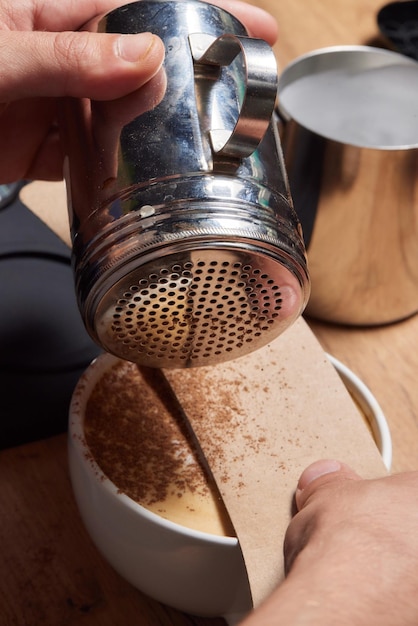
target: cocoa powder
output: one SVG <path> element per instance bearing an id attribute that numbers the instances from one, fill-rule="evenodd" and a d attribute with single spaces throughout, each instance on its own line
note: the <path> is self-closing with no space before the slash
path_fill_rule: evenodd
<path id="1" fill-rule="evenodd" d="M 170 402 L 169 389 L 161 373 L 157 370 L 149 370 L 124 361 L 120 361 L 103 375 L 95 386 L 88 401 L 85 416 L 85 435 L 90 452 L 104 473 L 120 490 L 145 507 L 160 503 L 159 512 L 164 515 L 164 501 L 171 495 L 181 499 L 189 493 L 197 493 L 204 497 L 216 493 L 216 499 L 220 497 L 198 458 L 191 442 L 182 426 L 182 416 L 176 414 L 176 406 Z"/>

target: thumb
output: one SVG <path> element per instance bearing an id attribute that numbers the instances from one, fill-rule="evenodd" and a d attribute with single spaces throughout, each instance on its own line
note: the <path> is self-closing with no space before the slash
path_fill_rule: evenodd
<path id="1" fill-rule="evenodd" d="M 313 463 L 304 470 L 299 479 L 295 495 L 296 506 L 299 511 L 305 506 L 309 498 L 320 488 L 332 482 L 348 480 L 361 480 L 361 478 L 354 470 L 344 463 L 336 460 L 321 460 Z"/>
<path id="2" fill-rule="evenodd" d="M 67 96 L 106 100 L 121 97 L 139 88 L 156 75 L 164 60 L 164 45 L 158 37 L 150 33 L 127 35 L 100 34 L 85 32 L 42 32 L 0 31 L 0 64 L 1 70 L 0 93 L 0 102 L 6 102 L 29 97 L 56 97 Z"/>

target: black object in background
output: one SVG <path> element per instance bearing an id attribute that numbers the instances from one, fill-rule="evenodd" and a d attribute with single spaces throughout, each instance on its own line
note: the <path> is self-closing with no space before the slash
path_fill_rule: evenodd
<path id="1" fill-rule="evenodd" d="M 19 201 L 16 188 L 7 202 L 7 189 L 0 185 L 0 449 L 11 447 L 64 432 L 67 427 L 69 402 L 77 380 L 93 358 L 101 352 L 91 339 L 84 327 L 78 310 L 74 288 L 69 249 L 50 229 Z"/>
<path id="2" fill-rule="evenodd" d="M 380 30 L 384 37 L 390 41 L 395 50 L 418 61 L 418 0 L 407 0 L 405 1 L 391 2 L 383 7 L 377 14 L 377 22 Z"/>

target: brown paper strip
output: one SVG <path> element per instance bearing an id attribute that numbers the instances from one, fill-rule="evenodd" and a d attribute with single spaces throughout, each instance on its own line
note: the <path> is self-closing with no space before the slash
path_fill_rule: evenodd
<path id="1" fill-rule="evenodd" d="M 290 519 L 294 489 L 302 468 L 318 458 L 337 458 L 351 464 L 361 474 L 368 477 L 385 474 L 385 468 L 368 430 L 341 381 L 303 320 L 299 321 L 269 346 L 241 359 L 214 367 L 164 371 L 166 376 L 191 423 L 210 466 L 238 536 L 246 565 L 255 607 L 265 598 L 283 577 L 282 545 L 286 528 Z"/>

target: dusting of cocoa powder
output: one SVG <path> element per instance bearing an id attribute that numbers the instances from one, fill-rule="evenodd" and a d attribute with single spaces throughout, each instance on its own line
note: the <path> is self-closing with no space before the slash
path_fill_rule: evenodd
<path id="1" fill-rule="evenodd" d="M 84 428 L 87 443 L 91 453 L 106 476 L 124 493 L 136 501 L 166 517 L 165 503 L 169 498 L 187 499 L 188 494 L 196 494 L 202 498 L 213 497 L 219 498 L 219 494 L 197 458 L 191 442 L 182 426 L 182 416 L 176 415 L 177 407 L 170 400 L 170 390 L 161 372 L 138 367 L 131 362 L 119 361 L 104 373 L 92 391 L 86 407 Z M 222 506 L 220 501 L 217 506 Z"/>

